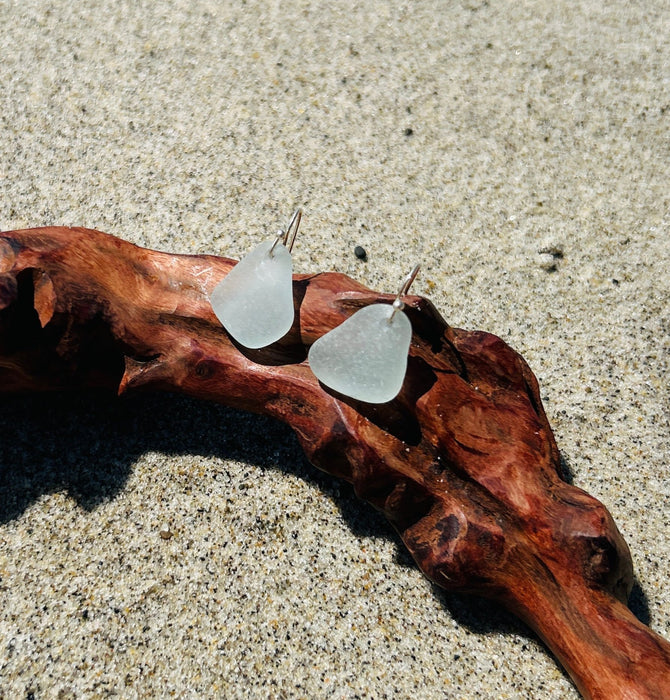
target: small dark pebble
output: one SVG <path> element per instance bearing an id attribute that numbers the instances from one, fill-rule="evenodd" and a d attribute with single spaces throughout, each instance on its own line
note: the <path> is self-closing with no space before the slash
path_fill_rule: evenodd
<path id="1" fill-rule="evenodd" d="M 408 127 L 409 128 L 406 128 L 404 132 L 405 136 L 409 137 L 410 136 L 414 134 L 413 129 Z"/>
<path id="2" fill-rule="evenodd" d="M 558 245 L 554 245 L 547 247 L 543 248 L 538 251 L 539 254 L 548 255 L 552 256 L 552 258 L 560 260 L 564 258 L 564 252 L 562 247 Z"/>
<path id="3" fill-rule="evenodd" d="M 361 260 L 367 260 L 367 253 L 365 249 L 361 246 L 356 246 L 354 249 L 354 253 L 357 258 Z"/>

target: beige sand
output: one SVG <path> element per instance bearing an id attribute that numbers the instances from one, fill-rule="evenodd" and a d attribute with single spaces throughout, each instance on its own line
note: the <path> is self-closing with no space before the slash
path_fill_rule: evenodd
<path id="1" fill-rule="evenodd" d="M 523 353 L 540 379 L 545 405 L 575 483 L 606 503 L 631 547 L 639 583 L 634 609 L 670 638 L 670 440 L 668 380 L 670 376 L 670 7 L 667 2 L 550 2 L 276 3 L 199 0 L 132 2 L 8 0 L 0 5 L 0 229 L 64 223 L 94 227 L 143 245 L 178 252 L 212 252 L 238 257 L 284 222 L 296 204 L 306 211 L 295 253 L 295 271 L 340 270 L 379 290 L 393 291 L 415 261 L 424 266 L 413 290 L 429 296 L 452 325 L 493 331 Z M 0 697 L 361 698 L 577 698 L 577 692 L 539 641 L 514 619 L 483 603 L 442 595 L 415 569 L 385 523 L 346 488 L 307 465 L 291 432 L 265 419 L 170 397 L 128 399 L 110 406 L 97 398 L 0 400 Z M 368 249 L 367 264 L 353 256 L 357 243 Z"/>

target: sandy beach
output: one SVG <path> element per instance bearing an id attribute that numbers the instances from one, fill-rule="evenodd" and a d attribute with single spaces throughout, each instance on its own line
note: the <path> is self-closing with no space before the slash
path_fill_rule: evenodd
<path id="1" fill-rule="evenodd" d="M 494 332 L 523 355 L 540 381 L 542 398 L 572 482 L 605 503 L 631 549 L 637 580 L 630 605 L 639 619 L 670 639 L 670 10 L 668 2 L 435 2 L 233 3 L 205 0 L 139 2 L 9 0 L 0 4 L 0 227 L 3 231 L 46 225 L 86 226 L 153 249 L 179 253 L 210 253 L 238 259 L 284 224 L 298 205 L 305 213 L 293 256 L 295 273 L 336 270 L 390 294 L 416 262 L 423 267 L 411 291 L 429 297 L 451 326 Z M 265 418 L 175 396 L 94 396 L 0 397 L 0 698 L 258 698 L 575 699 L 579 693 L 546 648 L 520 621 L 489 602 L 443 593 L 423 577 L 384 518 L 355 497 L 351 488 L 311 467 L 289 428 Z M 364 246 L 368 260 L 355 256 L 354 246 Z"/>

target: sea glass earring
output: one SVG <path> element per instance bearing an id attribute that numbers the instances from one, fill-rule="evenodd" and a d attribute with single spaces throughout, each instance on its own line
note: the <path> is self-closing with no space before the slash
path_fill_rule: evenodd
<path id="1" fill-rule="evenodd" d="M 407 367 L 407 358 L 412 332 L 411 323 L 403 311 L 404 305 L 400 297 L 406 295 L 419 270 L 418 264 L 405 279 L 393 304 L 373 304 L 359 310 L 341 324 L 314 342 L 308 353 L 309 364 L 316 377 L 326 386 L 340 393 L 355 399 L 374 404 L 385 403 L 396 397 L 402 387 Z"/>
<path id="2" fill-rule="evenodd" d="M 210 297 L 210 302 L 216 316 L 232 337 L 245 348 L 256 349 L 272 344 L 284 336 L 292 326 L 294 318 L 294 308 L 292 284 L 292 262 L 291 253 L 301 220 L 302 212 L 299 208 L 293 215 L 286 231 L 280 230 L 275 239 L 262 242 L 235 265 L 226 276 L 214 289 Z"/>

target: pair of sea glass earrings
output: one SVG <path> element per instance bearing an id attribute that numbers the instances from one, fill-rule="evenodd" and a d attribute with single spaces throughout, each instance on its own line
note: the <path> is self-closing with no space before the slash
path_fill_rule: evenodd
<path id="1" fill-rule="evenodd" d="M 321 383 L 339 393 L 365 402 L 377 404 L 388 402 L 397 396 L 403 384 L 412 332 L 410 321 L 404 312 L 401 297 L 406 295 L 419 270 L 418 264 L 405 279 L 392 305 L 377 303 L 360 309 L 344 322 L 315 341 L 308 352 L 308 361 L 312 371 Z M 280 230 L 275 239 L 262 242 L 243 258 L 212 291 L 210 301 L 216 316 L 231 336 L 243 347 L 257 349 L 272 344 L 284 336 L 292 326 L 294 318 L 291 253 L 303 214 L 299 209 L 293 214 L 286 231 Z"/>

